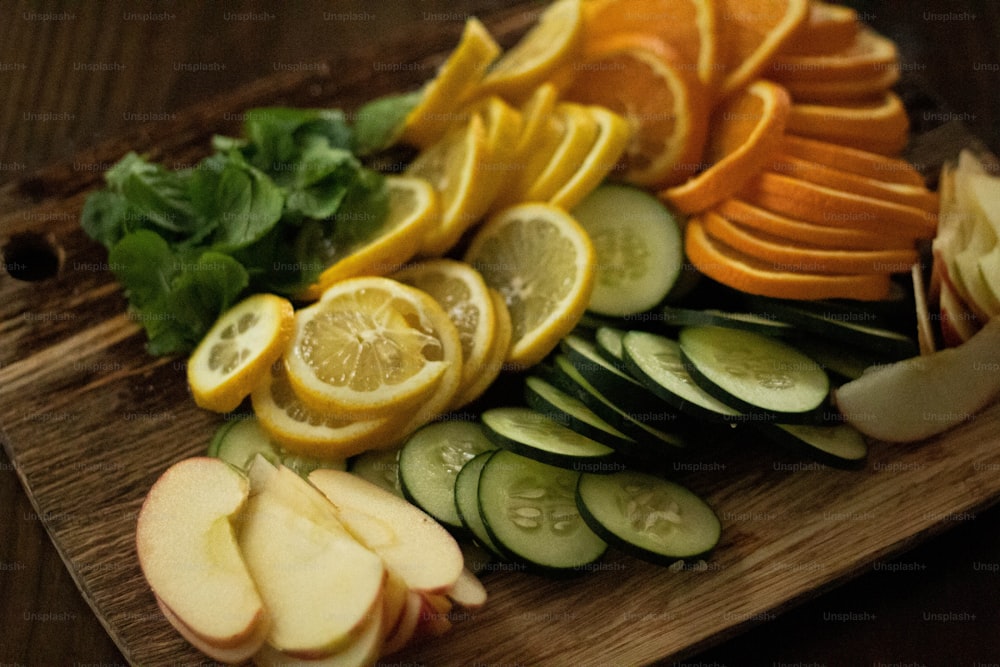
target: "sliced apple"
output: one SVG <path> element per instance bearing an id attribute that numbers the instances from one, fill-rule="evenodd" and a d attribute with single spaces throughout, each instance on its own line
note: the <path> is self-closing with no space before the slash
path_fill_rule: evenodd
<path id="1" fill-rule="evenodd" d="M 407 646 L 414 637 L 419 623 L 424 604 L 421 594 L 415 591 L 408 591 L 404 608 L 394 628 L 387 634 L 382 647 L 380 657 L 390 655 Z"/>
<path id="2" fill-rule="evenodd" d="M 373 483 L 347 472 L 329 469 L 321 469 L 311 472 L 308 479 L 335 507 L 337 517 L 358 540 L 381 557 L 388 568 L 400 576 L 409 589 L 420 592 L 443 592 L 449 590 L 461 576 L 464 565 L 461 549 L 451 534 L 426 513 L 410 503 Z"/>
<path id="3" fill-rule="evenodd" d="M 215 659 L 239 662 L 248 658 L 260 647 L 269 627 L 269 615 L 250 571 L 241 554 L 232 521 L 245 506 L 248 496 L 248 480 L 234 468 L 216 458 L 194 457 L 175 463 L 163 473 L 150 489 L 138 515 L 136 531 L 136 549 L 141 569 L 169 621 L 198 648 Z"/>
<path id="4" fill-rule="evenodd" d="M 972 418 L 984 408 L 1000 398 L 1000 318 L 993 318 L 968 340 L 957 346 L 893 364 L 874 367 L 857 379 L 843 385 L 833 392 L 836 405 L 847 421 L 867 436 L 885 441 L 906 442 L 918 441 L 936 435 Z"/>
<path id="5" fill-rule="evenodd" d="M 250 465 L 251 493 L 244 511 L 239 543 L 249 570 L 272 617 L 267 643 L 288 657 L 311 660 L 328 657 L 342 650 L 355 641 L 372 615 L 380 610 L 385 571 L 381 558 L 358 542 L 338 521 L 331 505 L 327 508 L 319 502 L 322 498 L 298 475 L 280 467 L 276 468 L 260 456 Z"/>
<path id="6" fill-rule="evenodd" d="M 254 657 L 254 663 L 260 667 L 290 667 L 294 666 L 311 667 L 366 667 L 375 663 L 381 653 L 383 634 L 383 622 L 382 607 L 376 606 L 373 613 L 359 630 L 351 642 L 341 650 L 330 655 L 314 659 L 300 659 L 286 653 L 268 644 L 264 645 Z"/>
<path id="7" fill-rule="evenodd" d="M 488 595 L 486 588 L 475 574 L 467 568 L 463 568 L 461 575 L 454 585 L 447 592 L 448 598 L 466 609 L 477 609 L 485 605 Z"/>

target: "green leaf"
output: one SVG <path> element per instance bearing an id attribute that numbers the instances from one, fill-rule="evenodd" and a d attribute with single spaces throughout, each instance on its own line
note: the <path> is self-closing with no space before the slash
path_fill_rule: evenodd
<path id="1" fill-rule="evenodd" d="M 126 232 L 126 228 L 129 208 L 127 200 L 120 194 L 107 190 L 100 190 L 89 194 L 84 204 L 81 215 L 81 225 L 88 236 L 109 248 L 119 241 Z"/>
<path id="2" fill-rule="evenodd" d="M 390 95 L 375 99 L 361 106 L 355 114 L 354 125 L 354 151 L 362 156 L 369 155 L 392 146 L 398 141 L 406 116 L 420 100 L 423 93 L 422 88 L 408 93 Z"/>
<path id="3" fill-rule="evenodd" d="M 139 230 L 123 237 L 109 250 L 109 264 L 124 288 L 132 306 L 142 308 L 158 302 L 169 292 L 173 277 L 178 269 L 177 257 L 165 239 L 153 231 L 147 230 Z"/>
<path id="4" fill-rule="evenodd" d="M 250 145 L 247 147 L 252 163 L 282 182 L 282 175 L 295 170 L 302 148 L 314 138 L 321 137 L 332 147 L 348 149 L 351 145 L 351 130 L 345 121 L 343 113 L 338 110 L 314 109 L 302 109 L 283 107 L 267 107 L 248 110 L 244 123 L 244 133 Z"/>
<path id="5" fill-rule="evenodd" d="M 113 177 L 115 182 L 120 182 L 120 192 L 127 200 L 136 217 L 135 228 L 142 227 L 141 219 L 148 220 L 153 226 L 169 232 L 180 234 L 186 234 L 197 228 L 199 221 L 198 217 L 188 198 L 187 179 L 182 173 L 168 170 L 162 166 L 138 159 L 132 160 L 121 166 L 128 167 L 127 173 L 115 173 Z"/>

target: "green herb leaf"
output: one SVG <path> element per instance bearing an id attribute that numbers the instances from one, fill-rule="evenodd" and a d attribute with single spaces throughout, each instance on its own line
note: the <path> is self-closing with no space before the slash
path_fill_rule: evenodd
<path id="1" fill-rule="evenodd" d="M 355 115 L 354 126 L 354 151 L 360 155 L 365 156 L 390 147 L 398 141 L 406 116 L 418 103 L 423 93 L 422 88 L 411 92 L 385 96 L 371 101 L 361 106 Z"/>

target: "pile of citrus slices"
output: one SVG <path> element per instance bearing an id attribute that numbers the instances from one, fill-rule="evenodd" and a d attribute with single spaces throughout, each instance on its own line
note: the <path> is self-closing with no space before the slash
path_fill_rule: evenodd
<path id="1" fill-rule="evenodd" d="M 403 172 L 387 176 L 391 210 L 377 235 L 342 239 L 319 281 L 300 296 L 306 304 L 297 309 L 275 297 L 256 297 L 234 308 L 205 339 L 189 363 L 189 383 L 198 405 L 223 412 L 249 398 L 264 430 L 292 452 L 335 458 L 397 444 L 416 428 L 479 397 L 504 368 L 525 368 L 542 360 L 577 323 L 587 308 L 599 268 L 592 241 L 571 212 L 596 187 L 608 178 L 646 189 L 684 219 L 684 249 L 700 273 L 747 293 L 798 299 L 846 298 L 875 300 L 889 296 L 892 274 L 911 272 L 917 241 L 934 237 L 938 198 L 901 154 L 910 131 L 906 111 L 892 87 L 900 75 L 896 45 L 861 23 L 852 9 L 815 0 L 558 0 L 542 10 L 533 26 L 506 51 L 476 18 L 467 19 L 462 35 L 396 128 L 394 141 L 417 150 Z"/>

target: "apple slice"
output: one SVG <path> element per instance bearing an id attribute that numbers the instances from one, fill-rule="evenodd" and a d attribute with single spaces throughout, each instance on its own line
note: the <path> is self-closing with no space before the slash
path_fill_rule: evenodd
<path id="1" fill-rule="evenodd" d="M 380 611 L 385 572 L 381 558 L 354 539 L 335 517 L 332 504 L 322 505 L 323 499 L 304 479 L 282 467 L 275 467 L 260 456 L 251 464 L 250 493 L 238 539 L 249 570 L 272 617 L 272 623 L 267 643 L 289 657 L 309 660 L 327 657 L 342 650 L 357 639 L 374 612 Z"/>
<path id="2" fill-rule="evenodd" d="M 451 534 L 426 513 L 405 500 L 366 480 L 347 472 L 330 469 L 322 469 L 311 472 L 308 479 L 334 506 L 339 520 L 360 542 L 383 558 L 387 568 L 397 573 L 412 591 L 437 593 L 449 590 L 461 576 L 464 565 L 461 549 Z"/>
<path id="3" fill-rule="evenodd" d="M 248 480 L 234 468 L 217 458 L 193 457 L 174 464 L 163 473 L 150 489 L 137 518 L 136 547 L 140 567 L 167 618 L 182 635 L 215 660 L 244 661 L 259 649 L 269 628 L 269 615 L 253 578 L 241 554 L 232 522 L 245 506 L 248 496 Z"/>
<path id="4" fill-rule="evenodd" d="M 1000 318 L 993 318 L 968 340 L 957 346 L 892 364 L 874 367 L 859 378 L 843 385 L 833 392 L 836 405 L 847 421 L 867 436 L 885 441 L 910 442 L 931 437 L 970 419 L 1000 396 Z"/>
<path id="5" fill-rule="evenodd" d="M 447 592 L 447 597 L 457 604 L 467 609 L 477 609 L 485 605 L 488 595 L 486 588 L 475 574 L 467 568 L 463 568 L 461 575 L 454 585 Z"/>
<path id="6" fill-rule="evenodd" d="M 254 663 L 259 667 L 290 667 L 294 666 L 313 667 L 366 667 L 375 663 L 381 653 L 383 634 L 383 622 L 382 607 L 377 605 L 370 616 L 351 642 L 341 650 L 330 655 L 315 659 L 300 659 L 290 655 L 268 644 L 264 645 L 254 657 Z"/>
<path id="7" fill-rule="evenodd" d="M 387 634 L 381 650 L 380 657 L 390 655 L 402 649 L 413 639 L 420 621 L 420 617 L 423 609 L 424 603 L 422 595 L 415 591 L 408 591 L 404 608 L 394 628 Z"/>

